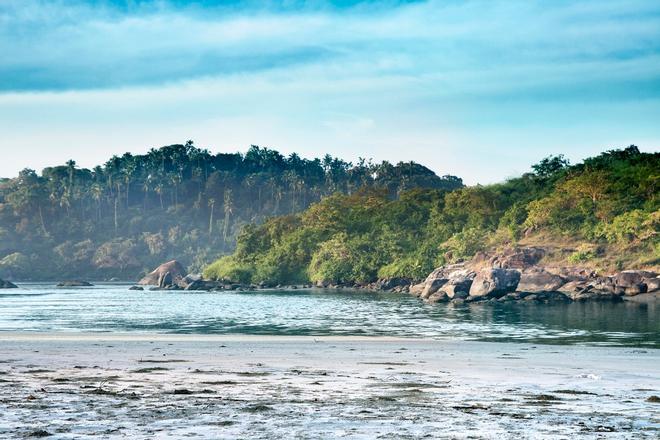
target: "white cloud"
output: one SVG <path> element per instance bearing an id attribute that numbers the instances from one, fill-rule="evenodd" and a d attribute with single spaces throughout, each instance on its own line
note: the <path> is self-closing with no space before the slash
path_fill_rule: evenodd
<path id="1" fill-rule="evenodd" d="M 90 165 L 124 150 L 142 151 L 153 146 L 192 139 L 215 148 L 244 149 L 252 142 L 313 156 L 328 151 L 354 160 L 359 156 L 392 160 L 417 160 L 442 173 L 460 174 L 470 182 L 496 180 L 528 168 L 530 162 L 551 152 L 569 152 L 563 148 L 574 148 L 576 157 L 619 143 L 648 142 L 647 148 L 659 147 L 660 88 L 657 79 L 660 75 L 660 5 L 653 1 L 529 2 L 480 1 L 450 2 L 433 1 L 388 8 L 367 6 L 338 10 L 327 7 L 280 11 L 272 8 L 203 10 L 198 8 L 178 9 L 164 2 L 125 13 L 116 8 L 26 0 L 4 2 L 0 8 L 0 95 L 0 150 L 13 152 L 11 160 L 0 163 L 0 175 L 15 174 L 23 165 L 37 168 L 73 157 L 86 157 Z"/>

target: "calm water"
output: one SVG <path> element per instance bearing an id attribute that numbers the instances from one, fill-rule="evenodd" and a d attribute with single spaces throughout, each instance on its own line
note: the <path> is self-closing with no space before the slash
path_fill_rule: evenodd
<path id="1" fill-rule="evenodd" d="M 99 285 L 92 288 L 60 289 L 51 284 L 21 284 L 19 289 L 0 291 L 0 331 L 137 332 L 219 334 L 395 336 L 406 337 L 455 338 L 494 341 L 518 341 L 555 344 L 571 344 L 578 343 L 641 346 L 660 348 L 660 308 L 650 305 L 598 303 L 544 304 L 525 303 L 453 305 L 427 305 L 407 295 L 379 294 L 351 291 L 332 291 L 314 290 L 219 293 L 144 292 L 128 291 L 128 285 Z"/>

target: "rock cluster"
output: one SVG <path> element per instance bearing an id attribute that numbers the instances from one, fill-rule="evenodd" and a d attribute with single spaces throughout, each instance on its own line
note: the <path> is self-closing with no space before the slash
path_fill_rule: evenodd
<path id="1" fill-rule="evenodd" d="M 12 282 L 0 279 L 0 289 L 4 289 L 15 288 L 19 287 L 12 283 Z"/>
<path id="2" fill-rule="evenodd" d="M 435 269 L 422 283 L 412 285 L 409 289 L 409 293 L 428 302 L 465 301 L 469 302 L 489 300 L 498 301 L 524 300 L 529 301 L 566 301 L 605 300 L 618 301 L 635 297 L 637 301 L 656 301 L 660 295 L 660 279 L 655 272 L 639 270 L 629 270 L 620 272 L 610 276 L 600 276 L 593 271 L 577 267 L 545 267 L 537 265 L 545 253 L 541 248 L 519 248 L 509 250 L 495 256 L 477 255 L 471 262 L 444 266 Z"/>
<path id="3" fill-rule="evenodd" d="M 367 284 L 337 284 L 322 282 L 316 283 L 315 287 L 326 288 L 355 288 L 369 290 L 408 293 L 430 303 L 440 302 L 511 301 L 537 301 L 544 302 L 598 300 L 619 301 L 623 299 L 639 301 L 656 301 L 660 295 L 660 279 L 655 272 L 639 270 L 626 270 L 610 276 L 600 276 L 594 271 L 578 267 L 555 267 L 538 265 L 545 254 L 544 249 L 533 247 L 510 249 L 493 256 L 479 254 L 469 262 L 442 266 L 431 272 L 423 282 L 416 284 L 410 279 L 398 277 L 381 279 Z M 201 275 L 188 275 L 180 263 L 174 260 L 160 266 L 141 280 L 139 285 L 152 285 L 151 290 L 223 291 L 277 288 L 295 289 L 299 287 L 275 285 L 264 282 L 257 285 L 249 285 L 220 281 L 204 280 Z M 143 290 L 136 285 L 133 290 Z"/>

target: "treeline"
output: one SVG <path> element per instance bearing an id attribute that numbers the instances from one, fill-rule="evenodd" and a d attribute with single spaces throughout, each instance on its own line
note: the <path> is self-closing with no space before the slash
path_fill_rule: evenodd
<path id="1" fill-rule="evenodd" d="M 559 250 L 556 256 L 562 264 L 583 264 L 609 269 L 656 267 L 660 264 L 660 153 L 641 153 L 637 147 L 631 146 L 625 149 L 609 151 L 573 166 L 562 156 L 550 157 L 533 166 L 531 172 L 500 184 L 449 189 L 415 189 L 403 192 L 395 201 L 385 192 L 373 188 L 346 195 L 335 195 L 325 198 L 300 214 L 272 218 L 264 223 L 245 227 L 238 239 L 236 252 L 217 261 L 206 269 L 205 274 L 211 278 L 245 282 L 292 283 L 320 282 L 335 283 L 368 283 L 378 278 L 397 277 L 422 279 L 437 266 L 470 258 L 478 252 L 519 243 L 540 245 Z"/>
<path id="2" fill-rule="evenodd" d="M 394 165 L 361 160 L 355 164 L 327 155 L 321 159 L 304 159 L 295 154 L 286 157 L 274 150 L 252 146 L 247 153 L 213 153 L 197 147 L 190 141 L 183 145 L 172 145 L 152 150 L 143 155 L 114 156 L 104 164 L 91 169 L 79 168 L 72 159 L 63 165 L 44 169 L 40 174 L 30 169 L 22 170 L 17 178 L 0 180 L 0 277 L 14 279 L 111 278 L 132 279 L 168 258 L 177 258 L 193 270 L 199 270 L 219 256 L 231 252 L 235 246 L 236 235 L 245 224 L 259 223 L 269 217 L 296 213 L 334 193 L 353 194 L 361 188 L 381 188 L 393 199 L 409 188 L 453 189 L 462 187 L 462 180 L 453 176 L 439 177 L 423 166 L 412 162 Z"/>

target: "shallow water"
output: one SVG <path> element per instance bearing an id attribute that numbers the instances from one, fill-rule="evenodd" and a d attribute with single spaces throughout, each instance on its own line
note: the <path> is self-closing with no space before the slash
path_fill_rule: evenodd
<path id="1" fill-rule="evenodd" d="M 0 331 L 55 332 L 138 332 L 210 334 L 304 335 L 325 336 L 330 335 L 453 338 L 485 341 L 638 346 L 660 348 L 660 310 L 657 306 L 626 303 L 600 303 L 538 304 L 534 303 L 474 304 L 455 306 L 448 304 L 427 305 L 409 295 L 343 290 L 279 290 L 248 292 L 172 292 L 128 291 L 129 285 L 108 284 L 87 288 L 56 288 L 52 283 L 20 284 L 20 289 L 3 290 L 0 294 Z"/>

